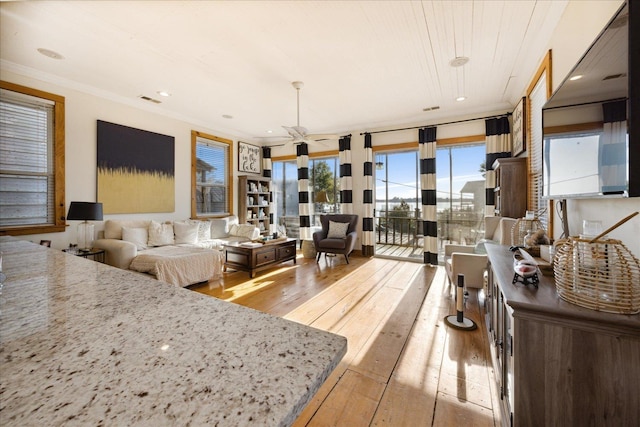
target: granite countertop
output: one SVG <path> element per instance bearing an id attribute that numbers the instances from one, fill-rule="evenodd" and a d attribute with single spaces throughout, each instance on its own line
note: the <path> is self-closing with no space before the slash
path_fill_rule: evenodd
<path id="1" fill-rule="evenodd" d="M 0 424 L 4 426 L 59 425 L 200 425 L 239 426 L 250 425 L 273 426 L 290 425 L 345 354 L 347 346 L 346 338 L 163 283 L 151 278 L 24 241 L 1 237 L 0 242 L 6 279 L 0 295 Z"/>

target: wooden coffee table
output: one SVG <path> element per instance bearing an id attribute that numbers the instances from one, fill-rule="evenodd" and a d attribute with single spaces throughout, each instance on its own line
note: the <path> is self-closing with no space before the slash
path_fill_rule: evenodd
<path id="1" fill-rule="evenodd" d="M 255 247 L 247 247 L 237 243 L 232 243 L 223 245 L 225 252 L 224 272 L 229 268 L 237 270 L 248 271 L 251 278 L 255 277 L 256 272 L 266 269 L 283 262 L 291 260 L 296 264 L 296 239 L 291 238 L 277 242 L 268 242 L 262 245 Z"/>

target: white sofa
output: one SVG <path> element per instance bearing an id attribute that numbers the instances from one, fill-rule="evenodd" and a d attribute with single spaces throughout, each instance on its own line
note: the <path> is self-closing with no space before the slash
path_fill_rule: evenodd
<path id="1" fill-rule="evenodd" d="M 160 222 L 149 220 L 105 220 L 105 227 L 98 239 L 94 241 L 93 246 L 105 250 L 105 263 L 116 267 L 153 274 L 159 279 L 179 286 L 183 286 L 211 279 L 221 272 L 223 259 L 221 250 L 223 243 L 256 240 L 260 235 L 259 228 L 246 224 L 240 225 L 236 216 L 205 220 L 192 220 Z"/>

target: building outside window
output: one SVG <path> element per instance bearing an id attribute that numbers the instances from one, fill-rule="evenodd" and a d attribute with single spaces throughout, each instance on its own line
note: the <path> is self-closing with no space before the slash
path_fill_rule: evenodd
<path id="1" fill-rule="evenodd" d="M 192 217 L 226 216 L 231 214 L 231 198 L 232 190 L 230 185 L 232 181 L 230 176 L 231 172 L 231 161 L 232 141 L 198 132 L 192 131 L 192 162 L 196 163 L 192 166 L 192 184 L 193 188 Z"/>

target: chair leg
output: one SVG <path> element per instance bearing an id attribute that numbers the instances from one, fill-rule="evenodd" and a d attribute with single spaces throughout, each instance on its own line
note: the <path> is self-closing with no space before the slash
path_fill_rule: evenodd
<path id="1" fill-rule="evenodd" d="M 346 263 L 349 264 L 349 261 L 348 254 L 343 255 L 345 256 Z"/>
<path id="2" fill-rule="evenodd" d="M 318 251 L 317 256 L 316 262 L 319 263 L 320 257 L 321 259 L 322 252 Z"/>

